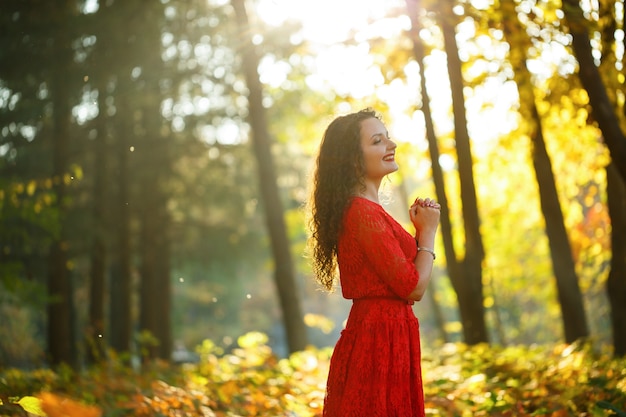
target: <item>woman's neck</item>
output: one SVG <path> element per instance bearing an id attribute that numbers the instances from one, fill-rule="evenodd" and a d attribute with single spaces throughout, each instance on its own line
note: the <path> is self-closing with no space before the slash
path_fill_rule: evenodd
<path id="1" fill-rule="evenodd" d="M 366 182 L 364 189 L 360 189 L 356 194 L 358 196 L 369 200 L 379 204 L 379 186 L 370 182 Z"/>

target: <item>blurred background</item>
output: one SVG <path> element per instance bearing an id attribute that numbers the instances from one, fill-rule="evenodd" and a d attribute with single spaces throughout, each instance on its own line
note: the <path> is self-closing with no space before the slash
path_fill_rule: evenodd
<path id="1" fill-rule="evenodd" d="M 425 299 L 416 305 L 424 344 L 433 347 L 447 341 L 504 345 L 586 340 L 622 355 L 626 353 L 626 262 L 624 2 L 489 1 L 257 0 L 94 0 L 36 1 L 2 1 L 0 14 L 0 366 L 33 367 L 66 363 L 77 368 L 114 351 L 133 357 L 193 360 L 193 349 L 207 338 L 229 351 L 241 335 L 255 330 L 267 334 L 274 352 L 281 357 L 310 345 L 333 346 L 351 305 L 338 290 L 328 295 L 316 285 L 306 253 L 306 200 L 313 159 L 326 125 L 337 115 L 370 107 L 378 111 L 398 146 L 399 170 L 384 183 L 384 206 L 412 233 L 406 207 L 417 195 L 435 197 L 443 206 L 433 281 Z"/>

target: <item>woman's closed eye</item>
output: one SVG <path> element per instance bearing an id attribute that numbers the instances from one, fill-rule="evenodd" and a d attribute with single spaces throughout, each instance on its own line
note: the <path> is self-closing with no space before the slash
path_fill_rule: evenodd
<path id="1" fill-rule="evenodd" d="M 383 138 L 385 138 L 390 141 L 391 140 L 388 135 L 387 135 L 380 133 L 381 134 L 376 134 L 372 136 L 373 142 L 371 143 L 376 144 L 382 142 Z"/>

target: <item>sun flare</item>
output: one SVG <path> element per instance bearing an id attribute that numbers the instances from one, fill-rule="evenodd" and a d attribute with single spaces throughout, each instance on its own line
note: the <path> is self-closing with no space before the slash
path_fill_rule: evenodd
<path id="1" fill-rule="evenodd" d="M 297 0 L 263 0 L 259 2 L 258 11 L 261 18 L 266 22 L 273 25 L 280 25 L 289 20 L 301 21 L 302 27 L 302 37 L 314 43 L 330 44 L 347 40 L 352 33 L 364 30 L 368 25 L 385 17 L 390 6 L 398 1 L 358 0 L 319 0 L 315 1 Z"/>
<path id="2" fill-rule="evenodd" d="M 257 12 L 262 20 L 271 25 L 278 26 L 288 21 L 298 21 L 302 28 L 298 36 L 307 41 L 315 53 L 314 65 L 306 83 L 312 90 L 325 91 L 331 90 L 340 97 L 351 97 L 353 102 L 365 105 L 383 101 L 388 108 L 386 116 L 390 129 L 399 141 L 425 145 L 423 118 L 421 112 L 412 110 L 420 101 L 420 77 L 419 66 L 413 61 L 407 62 L 404 68 L 404 78 L 387 81 L 376 63 L 368 41 L 374 38 L 391 39 L 404 36 L 410 27 L 410 19 L 397 10 L 403 10 L 404 1 L 350 0 L 321 0 L 313 2 L 302 0 L 260 0 Z M 500 81 L 487 83 L 468 97 L 467 116 L 472 137 L 479 143 L 485 144 L 512 129 L 515 123 L 510 114 L 518 95 Z M 439 134 L 448 135 L 454 128 L 451 112 L 451 98 L 446 66 L 447 60 L 444 52 L 434 50 L 426 60 L 426 74 L 432 114 Z M 474 27 L 467 23 L 459 26 L 460 38 L 465 42 L 473 38 Z M 338 110 L 343 113 L 356 110 L 345 103 Z M 500 121 L 494 125 L 494 120 Z"/>

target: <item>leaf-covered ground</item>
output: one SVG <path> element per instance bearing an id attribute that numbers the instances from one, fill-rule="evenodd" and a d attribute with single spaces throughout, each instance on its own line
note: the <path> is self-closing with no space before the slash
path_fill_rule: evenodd
<path id="1" fill-rule="evenodd" d="M 124 366 L 114 355 L 104 364 L 79 375 L 67 369 L 30 371 L 7 370 L 0 373 L 0 416 L 38 415 L 51 417 L 180 416 L 291 416 L 312 417 L 321 415 L 325 381 L 331 349 L 310 349 L 293 355 L 287 359 L 278 359 L 267 345 L 267 337 L 258 333 L 251 333 L 240 338 L 238 348 L 225 354 L 209 340 L 199 347 L 200 363 L 175 368 L 156 363 L 139 372 Z M 608 353 L 593 351 L 585 345 L 531 346 L 496 348 L 484 345 L 469 347 L 459 344 L 448 344 L 424 353 L 423 363 L 427 416 L 626 416 L 626 360 L 612 359 Z"/>

